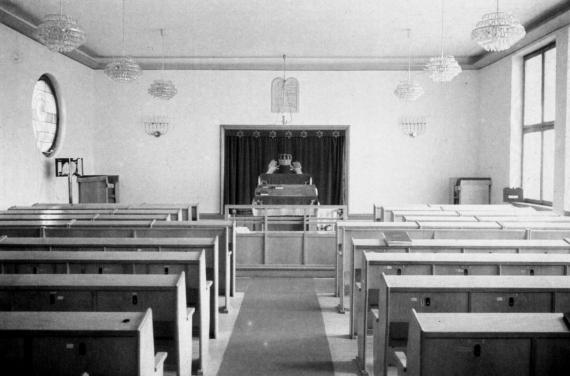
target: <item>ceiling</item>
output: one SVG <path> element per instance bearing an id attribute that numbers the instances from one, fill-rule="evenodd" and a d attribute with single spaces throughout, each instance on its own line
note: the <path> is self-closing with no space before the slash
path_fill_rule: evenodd
<path id="1" fill-rule="evenodd" d="M 440 54 L 441 45 L 441 0 L 203 0 L 125 0 L 125 52 L 151 67 L 157 68 L 162 52 L 161 48 L 160 29 L 166 29 L 165 43 L 168 68 L 204 69 L 201 64 L 215 68 L 217 64 L 235 69 L 256 65 L 258 69 L 275 69 L 281 63 L 283 54 L 287 55 L 289 61 L 333 67 L 340 62 L 346 62 L 400 66 L 405 63 L 410 43 L 415 62 L 423 63 L 429 56 Z M 70 56 L 94 68 L 101 68 L 112 56 L 122 55 L 121 30 L 122 1 L 118 0 L 63 0 L 64 13 L 76 18 L 87 34 L 87 43 Z M 495 10 L 495 0 L 447 0 L 444 5 L 444 49 L 447 54 L 454 54 L 463 65 L 477 67 L 476 63 L 485 55 L 483 50 L 470 39 L 470 32 L 483 14 Z M 0 21 L 29 36 L 45 14 L 59 12 L 59 0 L 0 0 Z M 528 34 L 551 19 L 570 12 L 570 0 L 501 0 L 500 9 L 514 14 L 527 29 Z M 407 28 L 411 29 L 411 40 L 407 39 Z"/>

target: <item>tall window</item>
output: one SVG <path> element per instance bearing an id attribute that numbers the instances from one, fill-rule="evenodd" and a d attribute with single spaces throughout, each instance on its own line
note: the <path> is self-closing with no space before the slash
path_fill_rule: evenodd
<path id="1" fill-rule="evenodd" d="M 524 74 L 523 133 L 522 184 L 525 200 L 536 203 L 551 204 L 553 196 L 554 166 L 554 134 L 555 112 L 556 62 L 556 51 L 555 44 L 550 44 L 524 57 Z"/>
<path id="2" fill-rule="evenodd" d="M 45 156 L 49 156 L 53 155 L 55 151 L 59 127 L 59 108 L 55 90 L 48 76 L 42 75 L 36 83 L 33 91 L 32 106 L 32 123 L 37 147 Z"/>

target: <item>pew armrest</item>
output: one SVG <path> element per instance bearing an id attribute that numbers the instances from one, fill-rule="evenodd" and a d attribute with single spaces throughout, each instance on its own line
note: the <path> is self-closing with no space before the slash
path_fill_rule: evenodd
<path id="1" fill-rule="evenodd" d="M 187 321 L 191 321 L 195 312 L 195 308 L 193 307 L 188 307 L 187 310 L 187 315 L 186 317 Z"/>
<path id="2" fill-rule="evenodd" d="M 209 280 L 207 281 L 206 282 L 206 288 L 209 289 L 212 287 L 213 283 L 213 281 Z"/>
<path id="3" fill-rule="evenodd" d="M 371 308 L 370 310 L 373 316 L 376 321 L 379 321 L 379 309 L 377 308 Z"/>
<path id="4" fill-rule="evenodd" d="M 362 283 L 360 282 L 355 282 L 355 287 L 359 290 L 357 291 L 362 291 Z"/>
<path id="5" fill-rule="evenodd" d="M 164 368 L 164 363 L 167 357 L 167 353 L 165 352 L 157 352 L 155 356 L 155 361 L 154 372 L 155 376 L 163 376 Z"/>
<path id="6" fill-rule="evenodd" d="M 406 354 L 402 351 L 395 351 L 394 353 L 394 357 L 396 360 L 396 365 L 398 373 L 397 372 L 398 376 L 404 376 L 407 370 L 407 358 Z"/>

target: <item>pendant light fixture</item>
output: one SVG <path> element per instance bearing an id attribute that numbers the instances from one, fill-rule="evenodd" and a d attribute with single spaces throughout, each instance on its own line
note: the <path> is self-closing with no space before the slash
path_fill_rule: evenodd
<path id="1" fill-rule="evenodd" d="M 62 0 L 60 0 L 60 10 L 59 14 L 49 14 L 45 16 L 34 32 L 34 36 L 43 44 L 47 46 L 49 50 L 56 52 L 70 52 L 86 42 L 86 35 L 79 25 L 76 20 L 69 16 L 63 14 L 63 7 Z"/>
<path id="2" fill-rule="evenodd" d="M 122 56 L 114 59 L 114 60 L 107 64 L 104 70 L 105 74 L 111 79 L 118 82 L 130 82 L 139 78 L 142 74 L 142 69 L 133 58 L 126 56 L 125 51 L 125 0 L 122 0 Z"/>
<path id="3" fill-rule="evenodd" d="M 416 100 L 424 94 L 424 89 L 416 82 L 411 79 L 411 30 L 407 28 L 408 46 L 408 76 L 407 80 L 400 81 L 395 90 L 394 93 L 398 98 L 404 101 L 410 102 Z"/>
<path id="4" fill-rule="evenodd" d="M 163 78 L 159 78 L 161 79 L 154 80 L 148 89 L 148 93 L 152 96 L 159 99 L 168 100 L 172 98 L 177 94 L 177 90 L 172 81 L 170 80 L 166 80 Z M 161 70 L 161 74 L 164 78 L 165 64 L 165 46 L 164 42 L 165 30 L 160 28 L 161 37 L 162 41 L 162 55 Z"/>
<path id="5" fill-rule="evenodd" d="M 476 25 L 471 34 L 472 39 L 487 51 L 503 51 L 508 49 L 513 45 L 524 37 L 526 33 L 525 29 L 515 17 L 509 13 L 499 11 L 499 0 L 496 0 L 496 12 L 486 13 Z"/>
<path id="6" fill-rule="evenodd" d="M 428 73 L 431 79 L 436 82 L 449 82 L 462 71 L 460 66 L 453 55 L 444 55 L 444 0 L 441 0 L 441 56 L 431 57 L 426 65 L 425 69 Z"/>

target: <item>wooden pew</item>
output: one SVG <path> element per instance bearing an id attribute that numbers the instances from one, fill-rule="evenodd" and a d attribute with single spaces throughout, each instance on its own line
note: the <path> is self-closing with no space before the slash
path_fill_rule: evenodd
<path id="1" fill-rule="evenodd" d="M 383 275 L 380 281 L 378 300 L 377 318 L 374 327 L 374 375 L 379 376 L 386 376 L 391 352 L 395 349 L 405 349 L 407 341 L 408 327 L 412 308 L 420 312 L 563 312 L 570 310 L 570 279 L 565 276 L 436 276 L 403 276 Z M 360 346 L 365 345 L 366 335 L 362 341 L 359 339 Z M 364 348 L 361 353 L 366 360 L 366 353 Z"/>
<path id="2" fill-rule="evenodd" d="M 65 221 L 76 220 L 99 221 L 105 220 L 128 221 L 145 219 L 154 220 L 170 221 L 172 217 L 168 214 L 147 214 L 143 215 L 129 214 L 56 214 L 16 214 L 7 213 L 3 214 L 0 214 L 0 221 L 32 220 L 42 220 Z"/>
<path id="3" fill-rule="evenodd" d="M 506 376 L 539 375 L 560 376 L 567 375 L 570 367 L 570 331 L 563 321 L 561 313 L 464 313 L 460 314 L 446 313 L 419 313 L 412 311 L 407 354 L 398 353 L 404 361 L 400 369 L 400 376 L 405 367 L 405 374 L 411 376 L 429 376 L 433 375 L 446 376 L 475 376 L 492 374 Z"/>
<path id="4" fill-rule="evenodd" d="M 235 229 L 233 222 L 224 220 L 176 221 L 156 221 L 152 220 L 120 221 L 97 221 L 71 220 L 69 221 L 0 221 L 0 235 L 15 236 L 38 237 L 77 236 L 85 229 L 85 237 L 91 237 L 96 235 L 89 233 L 94 229 L 99 229 L 102 234 L 107 231 L 105 236 L 112 237 L 213 237 L 219 236 L 219 276 L 221 281 L 219 291 L 225 298 L 224 313 L 228 307 L 227 298 L 235 295 L 235 256 L 236 252 Z M 170 229 L 163 234 L 160 230 Z"/>
<path id="5" fill-rule="evenodd" d="M 570 255 L 558 254 L 465 254 L 443 253 L 384 253 L 364 252 L 363 257 L 362 273 L 359 280 L 355 281 L 354 292 L 351 297 L 351 333 L 357 336 L 358 320 L 369 321 L 369 315 L 364 316 L 364 312 L 369 312 L 370 308 L 377 304 L 376 297 L 380 279 L 382 274 L 423 275 L 525 275 L 570 275 Z M 370 325 L 366 323 L 361 325 L 370 329 Z"/>
<path id="6" fill-rule="evenodd" d="M 431 204 L 430 207 L 436 207 L 442 210 L 454 210 L 477 211 L 509 211 L 507 210 L 515 211 L 523 209 L 530 209 L 525 207 L 520 207 L 509 204 Z"/>
<path id="7" fill-rule="evenodd" d="M 31 206 L 35 209 L 68 209 L 72 208 L 77 209 L 112 208 L 121 209 L 139 210 L 154 209 L 182 209 L 182 220 L 189 221 L 195 221 L 199 220 L 199 203 L 145 203 L 131 204 L 109 203 L 76 203 L 72 204 L 60 203 L 36 203 Z M 30 206 L 14 206 L 10 208 L 21 209 L 30 208 Z"/>
<path id="8" fill-rule="evenodd" d="M 442 221 L 442 216 L 420 215 L 403 215 L 400 221 L 407 222 L 415 222 L 419 221 L 428 222 L 440 222 Z M 467 216 L 462 216 L 452 217 L 450 220 L 446 215 L 443 219 L 448 220 L 455 222 L 479 222 L 478 218 L 474 216 L 469 216 L 465 215 Z M 504 216 L 500 218 L 505 218 Z"/>
<path id="9" fill-rule="evenodd" d="M 165 365 L 175 370 L 179 376 L 190 376 L 192 359 L 192 316 L 195 308 L 187 308 L 185 275 L 183 271 L 180 275 L 61 275 L 32 274 L 12 275 L 4 274 L 0 276 L 0 311 L 80 311 L 119 312 L 146 311 L 149 307 L 153 313 L 153 322 L 155 346 L 158 350 L 170 353 Z M 171 353 L 169 344 L 161 349 L 159 338 L 173 339 L 175 351 Z"/>
<path id="10" fill-rule="evenodd" d="M 0 358 L 2 362 L 2 369 L 10 374 L 33 375 L 80 375 L 86 372 L 92 375 L 121 376 L 163 376 L 163 363 L 166 358 L 166 353 L 154 353 L 152 314 L 150 309 L 145 312 L 122 312 L 118 313 L 100 312 L 0 312 Z"/>
<path id="11" fill-rule="evenodd" d="M 28 251 L 0 252 L 0 274 L 155 274 L 178 274 L 184 271 L 186 278 L 186 296 L 187 304 L 196 306 L 198 313 L 198 320 L 193 320 L 194 328 L 198 333 L 199 341 L 199 361 L 198 370 L 205 368 L 208 350 L 208 336 L 210 324 L 210 285 L 206 279 L 206 272 L 205 255 L 203 251 L 181 252 L 147 252 L 109 251 L 105 252 L 97 251 Z"/>
<path id="12" fill-rule="evenodd" d="M 508 221 L 504 221 L 499 223 L 503 229 L 529 229 L 540 230 L 538 229 L 547 230 L 570 230 L 570 223 L 560 222 L 524 222 Z"/>
<path id="13" fill-rule="evenodd" d="M 97 208 L 78 209 L 74 208 L 68 209 L 37 209 L 33 207 L 25 208 L 14 208 L 14 207 L 4 211 L 0 211 L 0 216 L 5 215 L 21 214 L 36 215 L 62 215 L 67 214 L 94 215 L 98 214 L 103 215 L 127 215 L 140 216 L 144 219 L 145 217 L 157 215 L 169 215 L 171 220 L 176 221 L 182 221 L 183 219 L 182 209 L 139 209 L 135 210 L 131 209 L 111 208 Z"/>
<path id="14" fill-rule="evenodd" d="M 219 314 L 218 291 L 219 282 L 218 239 L 214 238 L 89 238 L 67 238 L 63 237 L 43 238 L 11 237 L 0 238 L 0 251 L 22 251 L 26 250 L 35 251 L 72 251 L 76 250 L 87 251 L 145 251 L 154 254 L 171 251 L 184 252 L 199 252 L 205 249 L 206 269 L 207 278 L 213 282 L 210 292 L 210 336 L 215 339 L 218 334 L 218 318 Z"/>
<path id="15" fill-rule="evenodd" d="M 398 222 L 403 221 L 403 217 L 408 216 L 420 216 L 427 215 L 437 217 L 442 217 L 442 220 L 446 220 L 455 217 L 459 217 L 459 213 L 455 211 L 429 210 L 431 211 L 419 210 L 418 211 L 412 210 L 392 210 L 392 222 Z"/>
<path id="16" fill-rule="evenodd" d="M 558 216 L 554 215 L 546 216 L 513 216 L 509 217 L 501 216 L 475 216 L 480 221 L 484 221 L 507 222 L 548 222 L 565 223 L 570 222 L 570 216 Z"/>

